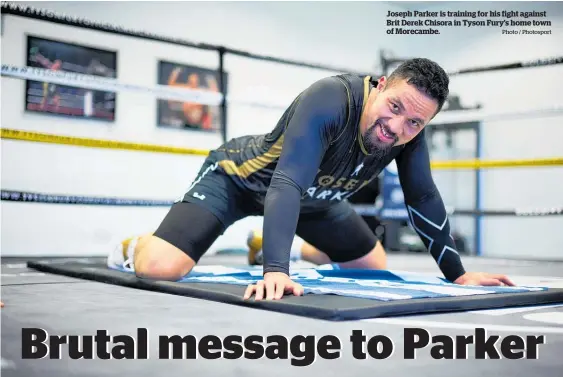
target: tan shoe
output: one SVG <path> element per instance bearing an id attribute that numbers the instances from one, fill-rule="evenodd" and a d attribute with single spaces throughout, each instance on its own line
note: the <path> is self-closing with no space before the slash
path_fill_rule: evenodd
<path id="1" fill-rule="evenodd" d="M 262 265 L 263 261 L 262 248 L 262 243 L 263 239 L 262 236 L 262 232 L 253 230 L 248 234 L 247 240 L 247 244 L 249 249 L 247 256 L 248 256 L 248 265 Z"/>
<path id="2" fill-rule="evenodd" d="M 125 240 L 119 243 L 109 254 L 107 260 L 107 265 L 109 268 L 116 269 L 134 270 L 133 261 L 133 252 L 136 245 L 138 241 L 138 237 L 133 237 Z"/>

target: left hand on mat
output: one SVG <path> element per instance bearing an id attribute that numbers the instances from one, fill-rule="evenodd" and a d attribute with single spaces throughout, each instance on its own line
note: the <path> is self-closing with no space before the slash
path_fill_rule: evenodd
<path id="1" fill-rule="evenodd" d="M 500 286 L 504 285 L 509 286 L 516 286 L 507 276 L 500 274 L 479 273 L 471 272 L 467 272 L 454 281 L 455 284 L 465 285 L 484 286 Z"/>
<path id="2" fill-rule="evenodd" d="M 271 272 L 264 274 L 264 280 L 258 282 L 257 284 L 249 285 L 246 290 L 244 296 L 245 300 L 250 298 L 254 293 L 256 301 L 262 300 L 265 296 L 265 300 L 276 300 L 281 299 L 284 294 L 292 294 L 295 296 L 299 296 L 303 295 L 304 291 L 303 287 L 299 284 L 291 280 L 289 276 L 284 273 L 278 272 Z"/>

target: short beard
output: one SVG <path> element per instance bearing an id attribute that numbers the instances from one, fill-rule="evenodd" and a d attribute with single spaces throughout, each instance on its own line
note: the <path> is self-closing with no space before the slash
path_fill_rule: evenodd
<path id="1" fill-rule="evenodd" d="M 382 159 L 384 157 L 390 152 L 392 148 L 397 142 L 397 138 L 395 135 L 395 141 L 391 143 L 387 144 L 379 143 L 376 133 L 376 127 L 378 127 L 377 121 L 376 124 L 368 129 L 366 131 L 364 134 L 363 143 L 366 150 L 369 154 L 378 159 Z"/>

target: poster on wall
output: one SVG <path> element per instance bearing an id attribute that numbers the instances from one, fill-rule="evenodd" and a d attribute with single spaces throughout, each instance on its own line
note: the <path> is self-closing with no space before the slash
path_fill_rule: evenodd
<path id="1" fill-rule="evenodd" d="M 198 130 L 210 132 L 216 132 L 221 130 L 221 118 L 222 116 L 220 106 L 210 106 L 196 103 L 166 100 L 158 100 L 158 126 L 181 129 Z M 193 89 L 216 92 L 220 92 L 219 83 L 219 73 L 213 70 L 181 64 L 163 61 L 160 60 L 158 70 L 158 84 L 183 88 Z M 225 73 L 223 77 L 226 84 L 228 75 Z"/>
<path id="2" fill-rule="evenodd" d="M 39 113 L 109 121 L 115 121 L 116 93 L 111 91 L 94 90 L 71 86 L 27 80 L 25 105 L 26 111 Z M 117 78 L 116 69 L 117 53 L 112 51 L 104 50 L 32 36 L 27 36 L 27 66 L 57 71 L 68 72 L 111 78 Z"/>

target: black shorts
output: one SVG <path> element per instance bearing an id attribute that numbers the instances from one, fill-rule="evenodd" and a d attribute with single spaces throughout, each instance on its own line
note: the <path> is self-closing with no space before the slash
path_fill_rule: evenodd
<path id="1" fill-rule="evenodd" d="M 249 216 L 263 216 L 263 207 L 256 198 L 256 194 L 239 187 L 233 181 L 213 160 L 208 158 L 203 165 L 196 178 L 186 192 L 171 208 L 154 235 L 176 246 L 197 262 L 219 236 L 235 222 Z M 308 211 L 300 215 L 296 231 L 297 235 L 318 249 L 326 253 L 333 262 L 345 262 L 357 259 L 366 255 L 376 246 L 377 239 L 374 233 L 366 223 L 353 209 L 348 201 L 342 201 L 312 212 Z"/>

